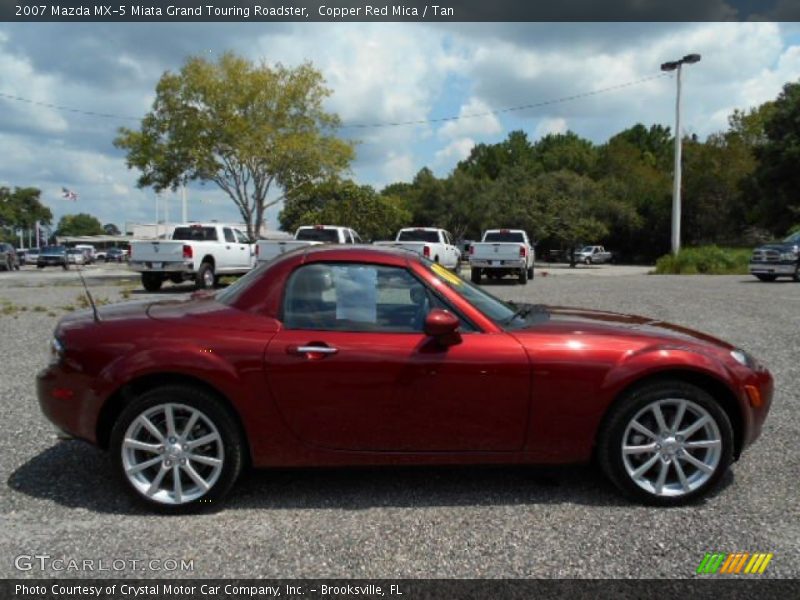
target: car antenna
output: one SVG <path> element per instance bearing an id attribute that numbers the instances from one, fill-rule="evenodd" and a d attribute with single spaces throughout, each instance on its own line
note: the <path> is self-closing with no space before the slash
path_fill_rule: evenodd
<path id="1" fill-rule="evenodd" d="M 100 320 L 96 304 L 91 294 L 84 278 L 82 274 L 82 269 L 78 267 L 77 272 L 82 283 L 87 297 L 93 312 L 94 320 L 95 322 L 99 323 Z"/>

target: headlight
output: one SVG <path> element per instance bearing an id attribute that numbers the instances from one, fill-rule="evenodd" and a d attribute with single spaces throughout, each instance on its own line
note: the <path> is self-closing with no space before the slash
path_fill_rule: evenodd
<path id="1" fill-rule="evenodd" d="M 59 363 L 63 357 L 65 352 L 65 348 L 58 338 L 55 337 L 51 339 L 49 346 L 50 348 L 49 364 L 54 365 Z"/>
<path id="2" fill-rule="evenodd" d="M 791 252 L 782 252 L 780 255 L 780 260 L 788 261 L 792 261 L 797 259 L 797 255 L 795 252 L 789 251 Z"/>
<path id="3" fill-rule="evenodd" d="M 730 352 L 730 354 L 737 362 L 746 367 L 754 370 L 758 367 L 758 363 L 755 358 L 754 358 L 745 351 L 740 349 L 735 349 Z"/>

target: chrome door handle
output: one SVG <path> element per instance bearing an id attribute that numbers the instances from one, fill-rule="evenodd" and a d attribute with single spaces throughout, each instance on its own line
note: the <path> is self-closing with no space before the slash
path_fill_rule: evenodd
<path id="1" fill-rule="evenodd" d="M 300 354 L 310 353 L 327 354 L 336 354 L 339 349 L 325 346 L 300 346 L 296 348 L 296 352 Z"/>

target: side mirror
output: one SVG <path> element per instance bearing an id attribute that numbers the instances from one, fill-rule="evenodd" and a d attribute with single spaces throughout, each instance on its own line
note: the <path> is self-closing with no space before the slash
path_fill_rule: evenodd
<path id="1" fill-rule="evenodd" d="M 458 331 L 459 323 L 458 319 L 452 314 L 441 309 L 433 309 L 427 314 L 424 325 L 424 333 L 429 336 L 435 338 L 439 344 L 446 347 L 459 344 L 462 340 Z"/>

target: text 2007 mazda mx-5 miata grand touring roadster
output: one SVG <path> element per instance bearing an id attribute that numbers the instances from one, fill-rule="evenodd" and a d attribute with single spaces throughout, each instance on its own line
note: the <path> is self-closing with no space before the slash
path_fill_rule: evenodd
<path id="1" fill-rule="evenodd" d="M 99 321 L 89 312 L 65 317 L 54 331 L 51 365 L 38 375 L 38 396 L 45 415 L 63 431 L 109 450 L 116 469 L 134 494 L 157 508 L 176 511 L 225 495 L 246 463 L 261 467 L 403 464 L 570 463 L 595 460 L 611 481 L 632 499 L 666 506 L 691 500 L 709 491 L 744 449 L 758 437 L 773 396 L 772 375 L 746 352 L 703 334 L 655 320 L 621 314 L 503 302 L 420 256 L 397 249 L 322 246 L 300 249 L 261 266 L 218 294 L 186 300 L 123 304 L 99 309 Z"/>

